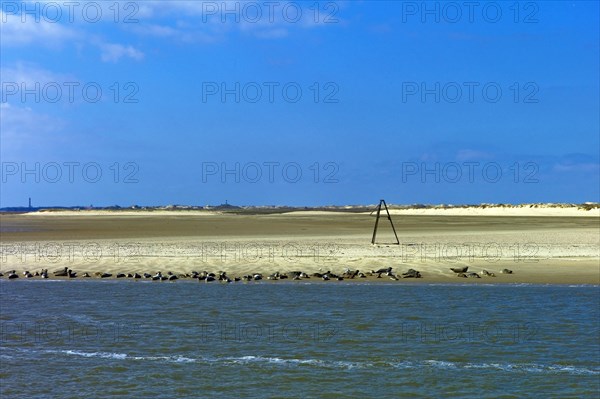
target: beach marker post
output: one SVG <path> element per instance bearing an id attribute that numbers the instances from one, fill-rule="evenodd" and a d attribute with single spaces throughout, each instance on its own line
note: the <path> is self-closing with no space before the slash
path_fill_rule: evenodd
<path id="1" fill-rule="evenodd" d="M 394 226 L 386 203 L 384 199 L 380 199 L 380 201 L 377 207 L 377 211 L 375 224 L 372 238 L 372 242 L 373 246 L 375 244 L 376 236 L 381 210 L 382 203 L 384 205 L 388 220 L 389 220 L 396 239 L 396 245 L 400 245 L 400 243 Z M 371 214 L 373 213 L 372 211 Z"/>

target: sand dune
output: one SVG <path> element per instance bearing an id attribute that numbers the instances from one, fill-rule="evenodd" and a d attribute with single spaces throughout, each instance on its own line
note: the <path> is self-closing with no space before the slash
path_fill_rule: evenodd
<path id="1" fill-rule="evenodd" d="M 118 216 L 155 217 L 188 215 L 193 216 L 211 216 L 227 214 L 279 214 L 303 216 L 314 216 L 336 214 L 341 212 L 371 214 L 377 205 L 369 205 L 367 206 L 337 206 L 301 209 L 277 207 L 245 207 L 222 210 L 212 208 L 202 209 L 191 209 L 171 207 L 164 207 L 133 209 L 124 208 L 119 210 L 109 209 L 55 210 L 51 209 L 25 213 L 24 216 L 35 217 L 45 216 L 52 217 L 89 216 Z M 391 215 L 469 216 L 515 216 L 536 217 L 541 216 L 564 217 L 600 217 L 600 205 L 593 203 L 579 204 L 531 204 L 511 205 L 485 204 L 474 206 L 430 205 L 409 206 L 388 204 Z"/>

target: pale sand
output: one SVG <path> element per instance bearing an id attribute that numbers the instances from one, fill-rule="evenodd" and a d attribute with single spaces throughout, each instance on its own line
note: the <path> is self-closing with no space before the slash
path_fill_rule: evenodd
<path id="1" fill-rule="evenodd" d="M 345 268 L 364 271 L 391 266 L 399 274 L 411 267 L 421 272 L 423 279 L 405 279 L 395 282 L 386 277 L 368 280 L 396 283 L 412 282 L 435 283 L 523 283 L 600 284 L 600 211 L 558 207 L 480 208 L 391 210 L 401 245 L 393 245 L 394 238 L 386 218 L 381 219 L 377 246 L 370 245 L 375 218 L 367 213 L 301 211 L 263 215 L 223 213 L 216 211 L 89 211 L 42 212 L 19 215 L 1 214 L 2 234 L 2 254 L 0 270 L 37 271 L 46 267 L 50 272 L 65 266 L 80 273 L 102 271 L 113 273 L 171 271 L 177 274 L 193 271 L 227 271 L 231 277 L 258 272 L 265 274 L 300 270 L 309 273 L 330 270 L 341 275 Z M 497 277 L 459 278 L 448 268 L 469 265 L 469 271 L 478 272 L 484 269 L 494 273 Z M 500 274 L 503 268 L 512 269 L 514 274 Z"/>

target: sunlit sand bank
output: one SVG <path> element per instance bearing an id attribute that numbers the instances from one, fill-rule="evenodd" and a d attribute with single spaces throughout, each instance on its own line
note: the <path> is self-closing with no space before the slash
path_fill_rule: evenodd
<path id="1" fill-rule="evenodd" d="M 410 268 L 420 271 L 422 278 L 391 280 L 389 276 L 357 278 L 350 281 L 384 281 L 392 283 L 416 282 L 600 284 L 600 209 L 589 210 L 573 207 L 477 207 L 452 209 L 391 209 L 400 242 L 398 246 L 386 217 L 380 220 L 376 246 L 370 243 L 375 219 L 370 213 L 350 209 L 342 211 L 300 211 L 260 214 L 250 211 L 223 212 L 198 210 L 190 211 L 157 210 L 149 211 L 67 211 L 1 215 L 2 235 L 1 272 L 16 270 L 23 281 L 22 271 L 56 270 L 67 267 L 77 272 L 79 278 L 85 271 L 93 276 L 95 272 L 122 273 L 155 273 L 159 271 L 183 275 L 192 271 L 226 272 L 232 277 L 255 273 L 269 274 L 297 271 L 341 274 L 347 269 L 365 272 L 390 267 L 398 277 Z M 465 267 L 482 277 L 461 278 L 449 268 Z M 495 277 L 482 275 L 483 270 L 493 273 Z M 501 273 L 503 269 L 512 270 L 512 274 Z"/>

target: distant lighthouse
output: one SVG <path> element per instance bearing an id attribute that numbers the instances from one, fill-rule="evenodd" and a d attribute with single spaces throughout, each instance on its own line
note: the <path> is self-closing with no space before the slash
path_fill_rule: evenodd
<path id="1" fill-rule="evenodd" d="M 28 204 L 30 210 L 32 208 L 31 197 L 29 197 L 29 201 Z"/>

